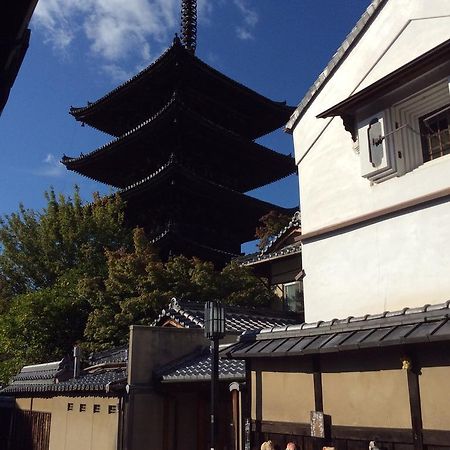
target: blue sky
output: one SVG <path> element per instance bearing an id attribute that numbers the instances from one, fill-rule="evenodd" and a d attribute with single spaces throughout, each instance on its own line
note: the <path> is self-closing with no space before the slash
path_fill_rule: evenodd
<path id="1" fill-rule="evenodd" d="M 21 201 L 26 207 L 39 210 L 46 204 L 42 193 L 52 185 L 56 191 L 70 195 L 75 184 L 79 184 L 83 198 L 89 199 L 92 191 L 111 192 L 110 188 L 67 171 L 59 162 L 63 154 L 73 156 L 88 152 L 110 140 L 109 136 L 79 124 L 68 113 L 70 106 L 84 106 L 87 101 L 94 101 L 150 63 L 170 44 L 179 27 L 179 0 L 40 0 L 31 24 L 32 34 L 30 47 L 0 120 L 0 216 L 16 211 Z M 199 0 L 199 14 L 197 56 L 232 78 L 275 100 L 284 100 L 296 106 L 369 4 L 368 0 Z M 251 193 L 255 196 L 289 207 L 298 204 L 298 181 L 296 175 Z M 285 154 L 293 153 L 292 137 L 280 131 L 262 138 L 260 142 Z"/>

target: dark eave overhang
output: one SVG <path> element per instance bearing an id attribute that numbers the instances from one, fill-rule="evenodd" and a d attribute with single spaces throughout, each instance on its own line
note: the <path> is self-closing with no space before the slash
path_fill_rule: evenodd
<path id="1" fill-rule="evenodd" d="M 119 192 L 120 197 L 126 202 L 126 207 L 130 214 L 129 220 L 139 222 L 143 212 L 152 219 L 151 211 L 153 207 L 157 210 L 161 207 L 166 211 L 165 216 L 169 217 L 173 214 L 170 209 L 174 207 L 168 199 L 183 198 L 184 207 L 191 219 L 201 206 L 203 212 L 202 217 L 195 216 L 195 223 L 211 226 L 212 229 L 219 230 L 223 229 L 223 221 L 228 220 L 227 230 L 232 237 L 240 243 L 253 239 L 258 222 L 261 217 L 271 211 L 277 211 L 284 214 L 292 214 L 292 210 L 284 208 L 278 206 L 241 193 L 199 176 L 172 158 L 155 173 Z M 189 210 L 189 205 L 193 203 L 197 207 L 192 215 Z M 147 228 L 148 224 L 140 222 L 140 226 Z"/>
<path id="2" fill-rule="evenodd" d="M 102 111 L 110 103 L 126 95 L 127 91 L 137 83 L 141 82 L 150 74 L 158 73 L 167 63 L 176 57 L 176 52 L 181 51 L 182 47 L 178 38 L 175 38 L 171 46 L 164 51 L 159 57 L 148 66 L 141 71 L 94 102 L 89 102 L 85 107 L 71 107 L 69 113 L 79 121 L 87 121 L 90 116 Z"/>
<path id="3" fill-rule="evenodd" d="M 161 157 L 165 152 L 152 147 L 152 143 L 163 140 L 161 133 L 166 133 L 179 123 L 178 131 L 180 140 L 184 143 L 180 150 L 183 155 L 190 147 L 187 143 L 193 139 L 197 142 L 204 141 L 203 148 L 205 159 L 212 158 L 221 161 L 220 166 L 224 168 L 224 164 L 233 164 L 233 178 L 236 184 L 232 187 L 243 192 L 271 183 L 296 172 L 295 162 L 291 156 L 278 153 L 228 130 L 212 122 L 186 106 L 175 92 L 170 101 L 152 117 L 120 137 L 87 154 L 72 158 L 64 156 L 61 162 L 69 169 L 95 180 L 117 187 L 124 188 L 122 173 L 123 159 L 132 160 L 141 168 L 151 163 L 150 170 L 161 164 Z M 212 147 L 215 153 L 220 152 L 225 156 L 210 155 Z M 199 144 L 192 144 L 192 150 L 199 150 Z M 259 171 L 251 171 L 257 162 Z M 181 126 L 185 121 L 188 126 Z M 148 146 L 148 151 L 141 150 Z M 235 163 L 238 159 L 240 164 Z"/>
<path id="4" fill-rule="evenodd" d="M 268 265 L 268 266 L 276 260 L 289 258 L 301 254 L 301 242 L 286 246 L 276 251 L 269 253 L 259 253 L 248 255 L 244 258 L 239 258 L 237 261 L 240 265 L 245 266 L 253 267 L 257 266 Z"/>
<path id="5" fill-rule="evenodd" d="M 144 193 L 147 194 L 150 190 L 155 191 L 154 186 L 159 185 L 161 181 L 165 180 L 175 174 L 181 174 L 188 182 L 191 189 L 200 191 L 212 198 L 224 198 L 228 199 L 230 203 L 236 204 L 243 208 L 253 208 L 261 212 L 278 211 L 284 214 L 292 214 L 292 209 L 280 207 L 276 205 L 239 192 L 199 176 L 176 161 L 175 157 L 171 157 L 169 161 L 155 172 L 142 180 L 118 192 L 125 201 L 135 196 L 139 196 Z"/>
<path id="6" fill-rule="evenodd" d="M 295 108 L 287 105 L 283 102 L 275 102 L 222 74 L 188 52 L 176 38 L 170 48 L 145 69 L 95 102 L 90 103 L 85 107 L 71 107 L 70 112 L 77 120 L 113 135 L 121 135 L 125 130 L 117 130 L 104 120 L 105 113 L 110 115 L 109 122 L 120 114 L 120 110 L 126 107 L 131 103 L 142 98 L 142 93 L 153 91 L 153 98 L 159 98 L 159 102 L 168 97 L 173 89 L 183 84 L 183 81 L 187 76 L 189 83 L 186 87 L 200 93 L 205 92 L 215 93 L 215 97 L 228 101 L 223 102 L 224 107 L 232 105 L 237 114 L 242 114 L 245 110 L 249 109 L 245 115 L 247 124 L 242 130 L 247 130 L 247 135 L 255 138 L 268 133 L 284 125 Z M 145 115 L 156 106 L 146 103 L 147 112 L 143 110 L 138 114 Z"/>
<path id="7" fill-rule="evenodd" d="M 339 116 L 343 119 L 346 130 L 350 132 L 356 141 L 355 121 L 366 117 L 390 106 L 397 101 L 410 95 L 419 90 L 448 76 L 450 68 L 450 39 L 441 44 L 372 84 L 316 116 L 322 118 Z"/>
<path id="8" fill-rule="evenodd" d="M 23 0 L 9 3 L 7 8 L 3 12 L 0 21 L 1 34 L 0 43 L 0 114 L 2 113 L 9 96 L 11 88 L 14 83 L 28 48 L 31 32 L 27 27 L 37 3 L 38 0 Z"/>
<path id="9" fill-rule="evenodd" d="M 403 310 L 355 318 L 351 317 L 340 320 L 336 319 L 326 322 L 307 323 L 279 328 L 267 329 L 241 335 L 239 342 L 222 352 L 223 357 L 241 358 L 292 357 L 379 348 L 395 347 L 435 342 L 450 342 L 450 313 L 449 306 L 450 302 L 438 305 L 426 305 L 420 308 L 404 308 Z"/>

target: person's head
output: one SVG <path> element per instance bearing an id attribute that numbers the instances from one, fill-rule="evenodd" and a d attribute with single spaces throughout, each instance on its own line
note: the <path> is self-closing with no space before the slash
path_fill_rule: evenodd
<path id="1" fill-rule="evenodd" d="M 274 446 L 271 440 L 264 442 L 261 446 L 261 450 L 274 450 Z"/>
<path id="2" fill-rule="evenodd" d="M 293 442 L 289 442 L 286 447 L 286 450 L 297 450 L 297 447 L 295 443 Z"/>

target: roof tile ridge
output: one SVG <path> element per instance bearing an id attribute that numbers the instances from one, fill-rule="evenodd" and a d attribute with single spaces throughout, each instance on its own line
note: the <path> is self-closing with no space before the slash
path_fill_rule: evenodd
<path id="1" fill-rule="evenodd" d="M 144 184 L 154 178 L 162 172 L 171 167 L 177 166 L 181 167 L 186 170 L 177 160 L 176 156 L 172 153 L 166 163 L 162 165 L 157 169 L 142 179 L 135 182 L 131 184 L 124 188 L 118 190 L 119 194 L 127 192 Z"/>
<path id="2" fill-rule="evenodd" d="M 154 370 L 155 375 L 158 377 L 162 377 L 167 373 L 176 370 L 180 367 L 184 366 L 186 362 L 199 359 L 209 351 L 208 347 L 201 346 L 197 346 L 194 350 L 172 361 L 167 364 L 162 365 Z"/>
<path id="3" fill-rule="evenodd" d="M 368 322 L 385 318 L 393 318 L 408 317 L 409 320 L 413 320 L 411 316 L 418 315 L 428 312 L 440 311 L 443 312 L 450 309 L 450 299 L 449 301 L 434 305 L 425 304 L 424 306 L 411 308 L 409 307 L 405 307 L 399 310 L 391 311 L 384 311 L 383 313 L 369 314 L 357 317 L 352 316 L 342 319 L 338 319 L 336 318 L 328 321 L 306 322 L 300 325 L 288 325 L 286 329 L 283 329 L 286 327 L 276 327 L 272 328 L 271 332 L 288 331 L 322 329 L 326 328 L 331 331 L 335 328 L 340 328 L 344 325 L 356 325 L 365 323 L 369 327 L 370 324 Z M 265 330 L 260 330 L 267 334 L 267 329 Z M 390 325 L 392 323 L 387 323 L 386 326 Z"/>
<path id="4" fill-rule="evenodd" d="M 150 244 L 154 244 L 169 234 L 172 230 L 171 224 L 167 224 L 165 228 L 161 233 L 157 235 L 149 241 Z"/>
<path id="5" fill-rule="evenodd" d="M 312 85 L 307 91 L 303 98 L 300 102 L 286 125 L 285 130 L 291 133 L 295 125 L 316 95 L 320 90 L 334 70 L 340 63 L 346 54 L 350 51 L 352 46 L 363 31 L 365 30 L 366 26 L 379 10 L 383 7 L 387 0 L 372 0 L 372 1 L 350 32 L 336 51 L 331 59 Z"/>
<path id="6" fill-rule="evenodd" d="M 149 71 L 162 60 L 168 53 L 174 49 L 178 49 L 183 48 L 179 39 L 176 36 L 173 40 L 171 45 L 157 58 L 147 66 L 136 74 L 124 82 L 120 84 L 103 96 L 93 102 L 88 102 L 88 105 L 83 107 L 71 107 L 69 113 L 74 116 L 76 113 L 84 111 L 106 100 L 130 84 L 137 79 L 141 78 L 144 75 Z"/>
<path id="7" fill-rule="evenodd" d="M 289 210 L 289 208 L 282 207 L 257 198 L 242 192 L 237 191 L 232 188 L 213 181 L 195 173 L 181 164 L 177 162 L 175 155 L 172 154 L 169 161 L 151 174 L 140 180 L 122 189 L 118 190 L 118 194 L 131 191 L 131 190 L 144 184 L 172 165 L 176 165 L 184 171 L 197 179 L 210 185 L 218 187 L 231 193 L 236 196 L 247 198 L 254 202 L 258 203 L 267 207 L 274 207 L 280 210 Z M 240 256 L 233 253 L 225 252 L 227 254 L 235 256 Z M 206 248 L 214 249 L 207 246 L 203 246 Z"/>
<path id="8" fill-rule="evenodd" d="M 121 142 L 130 136 L 143 130 L 145 126 L 152 122 L 157 118 L 164 114 L 171 106 L 177 102 L 181 102 L 176 94 L 175 90 L 169 101 L 160 109 L 150 117 L 130 130 L 86 154 L 82 154 L 78 157 L 71 157 L 64 155 L 60 162 L 64 164 L 77 161 L 91 157 L 106 150 L 120 142 Z"/>
<path id="9" fill-rule="evenodd" d="M 261 254 L 265 253 L 270 250 L 270 246 L 271 248 L 281 236 L 290 229 L 292 228 L 301 227 L 301 211 L 299 210 L 297 211 L 296 211 L 291 219 L 287 225 L 275 236 L 271 239 L 270 240 L 268 244 L 261 250 Z"/>

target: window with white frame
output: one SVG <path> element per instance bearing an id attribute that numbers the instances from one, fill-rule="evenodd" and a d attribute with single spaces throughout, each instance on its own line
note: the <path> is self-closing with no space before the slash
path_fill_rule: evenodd
<path id="1" fill-rule="evenodd" d="M 303 312 L 304 310 L 303 294 L 302 283 L 301 281 L 296 281 L 292 282 L 283 284 L 283 297 L 284 309 L 289 311 L 298 312 Z"/>
<path id="2" fill-rule="evenodd" d="M 361 161 L 361 175 L 373 182 L 380 182 L 396 176 L 402 175 L 413 170 L 425 162 L 450 154 L 449 129 L 450 101 L 449 79 L 446 78 L 395 103 L 384 110 L 358 121 L 358 142 Z"/>

